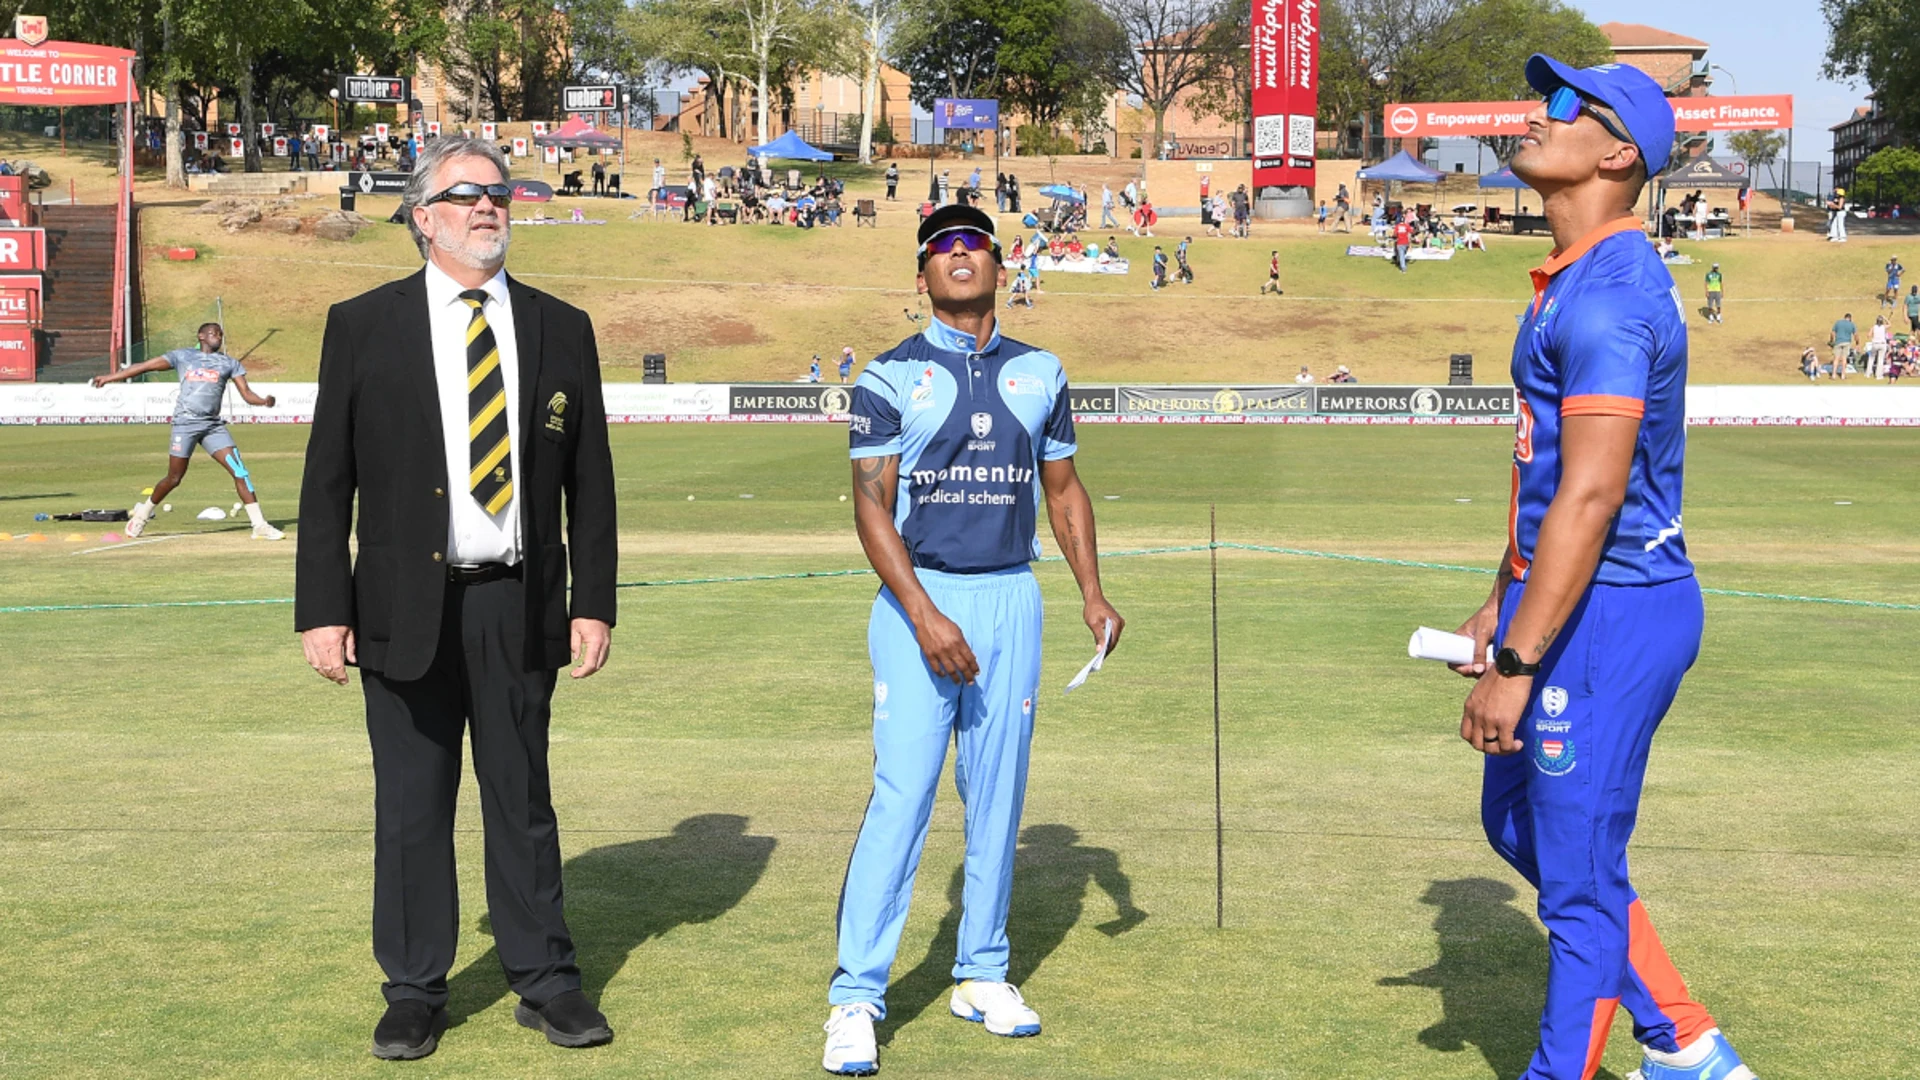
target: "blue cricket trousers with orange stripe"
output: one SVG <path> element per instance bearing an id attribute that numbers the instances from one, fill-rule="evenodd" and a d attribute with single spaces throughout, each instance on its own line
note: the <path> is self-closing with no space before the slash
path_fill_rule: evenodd
<path id="1" fill-rule="evenodd" d="M 1545 658 L 1516 734 L 1525 745 L 1520 753 L 1487 759 L 1483 785 L 1482 820 L 1494 849 L 1539 890 L 1538 913 L 1549 934 L 1549 981 L 1539 1047 L 1521 1080 L 1590 1080 L 1598 1070 L 1616 1008 L 1623 1004 L 1632 1015 L 1636 1040 L 1659 1051 L 1674 1052 L 1716 1025 L 1705 1009 L 1693 1001 L 1653 929 L 1627 874 L 1626 848 L 1635 824 L 1651 740 L 1699 650 L 1704 615 L 1699 585 L 1692 576 L 1652 586 L 1592 585 Z M 1502 643 L 1526 585 L 1515 582 L 1504 597 L 1498 635 Z"/>

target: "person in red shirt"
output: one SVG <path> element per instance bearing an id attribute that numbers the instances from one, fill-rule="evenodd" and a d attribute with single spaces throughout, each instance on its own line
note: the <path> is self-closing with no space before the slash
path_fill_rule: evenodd
<path id="1" fill-rule="evenodd" d="M 1273 250 L 1270 257 L 1268 281 L 1260 287 L 1260 293 L 1264 295 L 1270 290 L 1274 296 L 1281 295 L 1282 291 L 1280 285 L 1280 267 L 1277 250 Z"/>
<path id="2" fill-rule="evenodd" d="M 1408 251 L 1411 243 L 1411 228 L 1403 212 L 1396 220 L 1393 228 L 1394 258 L 1401 273 L 1406 273 Z"/>

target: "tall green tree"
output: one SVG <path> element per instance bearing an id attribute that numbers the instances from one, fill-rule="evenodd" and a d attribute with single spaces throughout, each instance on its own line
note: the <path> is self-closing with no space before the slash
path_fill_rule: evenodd
<path id="1" fill-rule="evenodd" d="M 1184 94 L 1219 74 L 1224 58 L 1218 48 L 1224 43 L 1211 32 L 1215 23 L 1231 15 L 1218 0 L 1101 0 L 1101 8 L 1116 26 L 1125 44 L 1118 52 L 1115 74 L 1119 88 L 1139 97 L 1152 118 L 1152 144 L 1142 155 L 1152 157 L 1165 139 L 1165 115 Z"/>
<path id="2" fill-rule="evenodd" d="M 1829 34 L 1823 70 L 1827 78 L 1848 82 L 1863 82 L 1873 89 L 1878 107 L 1890 116 L 1896 130 L 1906 139 L 1920 139 L 1920 0 L 1823 0 L 1822 6 Z"/>
<path id="3" fill-rule="evenodd" d="M 1472 0 L 1457 11 L 1448 45 L 1434 60 L 1443 76 L 1437 80 L 1442 100 L 1491 101 L 1523 100 L 1536 95 L 1525 80 L 1524 68 L 1529 56 L 1539 52 L 1580 68 L 1613 61 L 1611 42 L 1581 13 L 1558 0 Z M 1503 164 L 1519 149 L 1519 135 L 1478 137 Z"/>
<path id="4" fill-rule="evenodd" d="M 1783 132 L 1766 130 L 1752 130 L 1733 133 L 1728 139 L 1728 147 L 1747 163 L 1749 177 L 1760 167 L 1767 167 L 1769 179 L 1774 179 L 1773 166 L 1785 144 L 1787 138 Z"/>

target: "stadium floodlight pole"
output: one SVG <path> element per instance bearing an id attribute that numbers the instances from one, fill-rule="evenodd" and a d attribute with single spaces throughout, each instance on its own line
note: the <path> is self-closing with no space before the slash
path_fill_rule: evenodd
<path id="1" fill-rule="evenodd" d="M 1214 504 L 1209 505 L 1209 543 L 1211 590 L 1213 739 L 1216 852 L 1216 929 L 1224 929 L 1224 842 L 1221 753 L 1220 685 L 1219 662 L 1217 510 Z"/>

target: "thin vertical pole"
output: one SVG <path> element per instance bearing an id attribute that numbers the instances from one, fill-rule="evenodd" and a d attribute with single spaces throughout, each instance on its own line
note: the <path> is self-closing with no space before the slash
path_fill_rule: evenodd
<path id="1" fill-rule="evenodd" d="M 1209 540 L 1211 587 L 1212 645 L 1213 746 L 1216 831 L 1216 929 L 1224 929 L 1224 835 L 1222 794 L 1218 595 L 1217 552 L 1217 515 L 1215 505 L 1209 504 Z"/>

